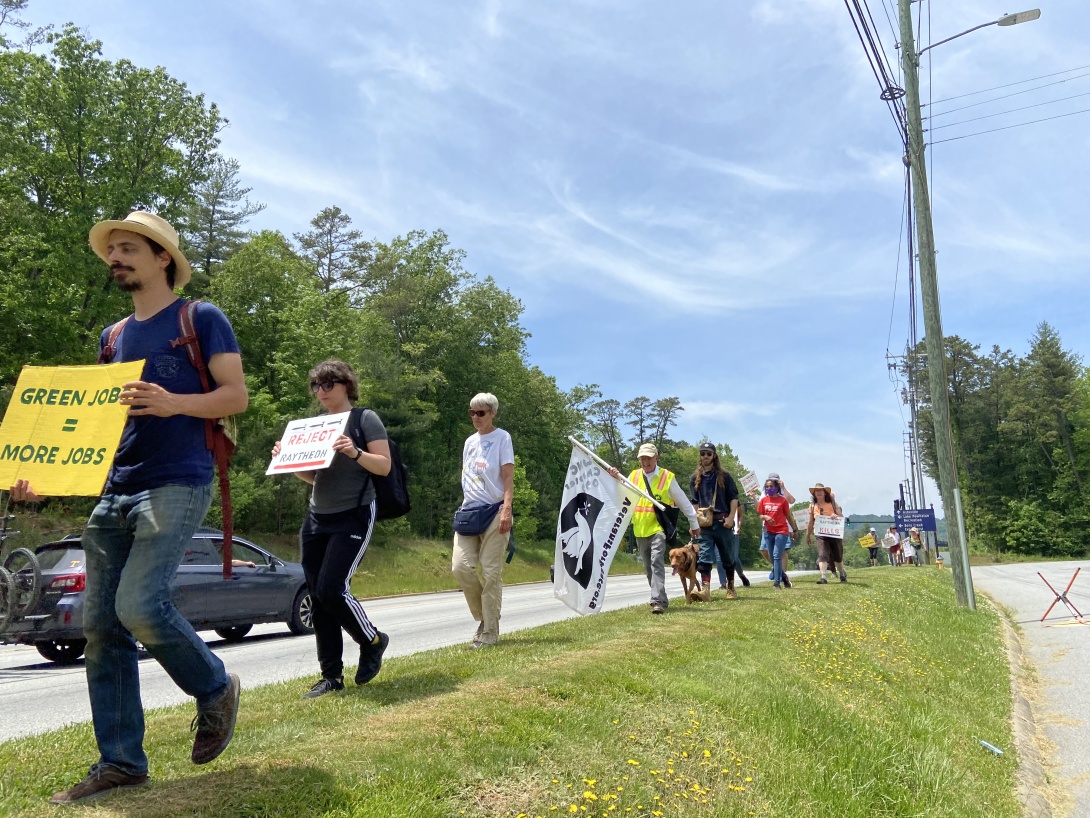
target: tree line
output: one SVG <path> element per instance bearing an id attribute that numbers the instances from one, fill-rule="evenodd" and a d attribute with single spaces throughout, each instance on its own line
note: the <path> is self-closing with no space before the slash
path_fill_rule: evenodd
<path id="1" fill-rule="evenodd" d="M 954 443 L 969 543 L 978 550 L 1075 557 L 1090 554 L 1090 498 L 1086 489 L 1090 473 L 1090 373 L 1075 352 L 1065 349 L 1057 331 L 1045 321 L 1037 327 L 1024 357 L 995 345 L 988 350 L 955 335 L 944 339 Z M 927 356 L 922 344 L 907 356 L 902 371 L 921 386 L 923 409 L 920 416 L 921 454 L 927 474 L 938 479 L 928 379 L 922 374 Z"/>

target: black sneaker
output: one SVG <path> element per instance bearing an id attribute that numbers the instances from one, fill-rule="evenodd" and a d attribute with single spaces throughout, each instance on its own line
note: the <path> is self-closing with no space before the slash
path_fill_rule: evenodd
<path id="1" fill-rule="evenodd" d="M 55 793 L 50 800 L 54 804 L 69 804 L 89 801 L 123 789 L 131 789 L 145 786 L 149 780 L 148 774 L 130 775 L 115 767 L 107 765 L 96 764 L 91 767 L 87 776 L 80 782 L 67 790 Z"/>
<path id="2" fill-rule="evenodd" d="M 309 691 L 303 694 L 301 698 L 316 698 L 331 692 L 344 690 L 345 686 L 341 677 L 333 678 L 323 677 L 311 687 Z"/>
<path id="3" fill-rule="evenodd" d="M 656 615 L 660 615 L 665 612 L 665 608 L 661 604 L 657 603 L 651 603 L 651 613 Z"/>
<path id="4" fill-rule="evenodd" d="M 786 573 L 783 573 L 782 576 L 783 584 L 784 588 L 788 589 L 792 588 L 792 584 L 788 577 Z"/>
<path id="5" fill-rule="evenodd" d="M 817 584 L 828 584 L 827 576 L 823 575 L 818 579 Z"/>
<path id="6" fill-rule="evenodd" d="M 376 677 L 382 667 L 382 656 L 390 641 L 389 636 L 382 632 L 378 632 L 379 644 L 371 644 L 362 646 L 359 664 L 355 677 L 355 684 L 364 685 Z"/>
<path id="7" fill-rule="evenodd" d="M 750 587 L 751 584 L 749 579 L 743 574 L 739 574 L 743 587 Z"/>
<path id="8" fill-rule="evenodd" d="M 217 700 L 203 708 L 198 705 L 198 711 L 191 725 L 191 729 L 196 731 L 191 757 L 194 764 L 205 764 L 215 759 L 225 750 L 232 738 L 235 728 L 240 700 L 240 680 L 236 674 L 229 674 L 229 683 L 226 689 Z"/>
<path id="9" fill-rule="evenodd" d="M 846 583 L 847 581 L 847 575 L 845 571 L 841 571 L 839 575 L 840 582 L 842 583 Z"/>

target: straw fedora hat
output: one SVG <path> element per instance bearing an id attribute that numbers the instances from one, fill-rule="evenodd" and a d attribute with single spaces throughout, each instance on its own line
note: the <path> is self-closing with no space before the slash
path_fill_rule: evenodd
<path id="1" fill-rule="evenodd" d="M 94 225 L 89 232 L 89 243 L 95 254 L 108 263 L 108 249 L 110 234 L 115 230 L 124 230 L 139 234 L 159 244 L 168 252 L 175 262 L 176 268 L 174 287 L 181 288 L 190 282 L 192 272 L 189 262 L 179 248 L 179 235 L 170 223 L 153 213 L 138 210 L 132 212 L 123 220 L 105 220 Z"/>
<path id="2" fill-rule="evenodd" d="M 807 490 L 812 494 L 816 494 L 820 490 L 827 491 L 831 496 L 834 493 L 832 487 L 823 484 L 819 482 Z"/>

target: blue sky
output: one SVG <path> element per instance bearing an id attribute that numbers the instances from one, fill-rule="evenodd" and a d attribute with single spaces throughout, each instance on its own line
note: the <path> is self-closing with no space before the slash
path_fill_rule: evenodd
<path id="1" fill-rule="evenodd" d="M 221 150 L 241 163 L 241 179 L 267 207 L 250 226 L 298 233 L 323 206 L 339 205 L 365 235 L 385 240 L 413 229 L 445 229 L 475 275 L 490 275 L 524 302 L 531 359 L 563 387 L 597 382 L 611 398 L 679 396 L 685 408 L 675 436 L 726 442 L 760 476 L 777 470 L 797 494 L 814 481 L 831 484 L 849 514 L 887 511 L 905 473 L 902 442 L 907 416 L 884 356 L 902 352 L 909 327 L 905 261 L 899 260 L 904 178 L 900 144 L 842 0 L 676 0 L 670 4 L 609 0 L 570 2 L 325 0 L 152 3 L 134 0 L 32 0 L 26 18 L 36 23 L 72 21 L 103 43 L 106 57 L 159 66 L 218 104 L 229 119 Z M 1053 323 L 1067 347 L 1083 355 L 1090 346 L 1087 205 L 1090 113 L 934 145 L 929 156 L 944 331 L 1023 354 L 1039 321 Z M 1058 76 L 944 104 L 949 109 L 1064 78 L 1066 83 L 943 116 L 943 124 L 1090 91 L 1090 5 L 1044 0 L 1040 21 L 1008 28 L 990 27 L 936 48 L 923 65 L 923 99 L 939 100 L 1060 72 Z M 983 0 L 923 4 L 922 46 L 1018 9 Z M 935 131 L 937 140 L 1090 107 L 1088 96 Z M 869 0 L 885 50 L 896 63 L 895 39 L 880 0 Z"/>

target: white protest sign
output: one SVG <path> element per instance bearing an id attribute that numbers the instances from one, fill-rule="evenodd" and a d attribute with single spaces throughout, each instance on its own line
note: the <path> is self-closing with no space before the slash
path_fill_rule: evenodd
<path id="1" fill-rule="evenodd" d="M 295 420 L 289 422 L 280 442 L 281 448 L 268 467 L 266 474 L 271 475 L 300 471 L 320 470 L 328 467 L 335 455 L 332 445 L 343 432 L 351 412 L 343 412 L 335 414 Z"/>
<path id="2" fill-rule="evenodd" d="M 745 494 L 752 497 L 759 494 L 760 483 L 755 473 L 751 471 L 742 478 L 742 487 Z"/>
<path id="3" fill-rule="evenodd" d="M 803 508 L 792 512 L 795 523 L 799 530 L 806 530 L 809 523 L 809 508 Z"/>
<path id="4" fill-rule="evenodd" d="M 819 536 L 839 539 L 843 539 L 845 525 L 843 517 L 817 515 L 815 518 L 814 533 Z"/>

